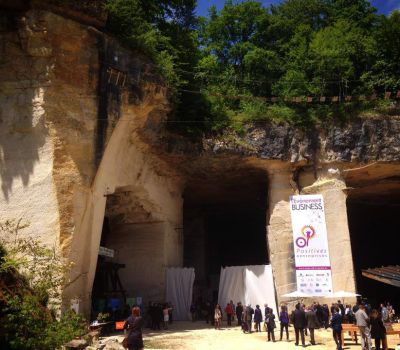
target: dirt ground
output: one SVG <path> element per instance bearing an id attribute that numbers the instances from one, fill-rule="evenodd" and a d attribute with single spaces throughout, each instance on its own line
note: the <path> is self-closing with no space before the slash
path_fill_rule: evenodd
<path id="1" fill-rule="evenodd" d="M 244 334 L 239 327 L 224 327 L 220 330 L 215 330 L 201 320 L 197 322 L 175 322 L 170 326 L 168 330 L 158 331 L 144 330 L 145 349 L 164 350 L 260 350 L 265 349 L 278 350 L 303 348 L 301 347 L 296 347 L 294 341 L 294 330 L 291 326 L 289 329 L 289 337 L 290 341 L 283 340 L 282 342 L 278 341 L 274 343 L 266 341 L 267 337 L 267 332 Z M 326 330 L 317 330 L 315 335 L 317 346 L 310 346 L 309 337 L 306 337 L 306 342 L 307 348 L 315 350 L 337 349 L 331 335 L 331 330 Z M 353 343 L 348 335 L 346 335 L 344 349 L 348 350 L 361 349 L 360 343 L 357 345 Z M 400 344 L 400 340 L 398 336 L 388 336 L 389 349 L 396 349 L 396 344 Z M 276 340 L 279 340 L 279 329 L 275 331 Z M 122 341 L 122 335 L 119 340 Z"/>

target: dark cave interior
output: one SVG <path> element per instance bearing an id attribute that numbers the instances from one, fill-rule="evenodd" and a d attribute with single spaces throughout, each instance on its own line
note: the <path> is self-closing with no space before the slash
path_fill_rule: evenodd
<path id="1" fill-rule="evenodd" d="M 195 292 L 203 297 L 214 298 L 217 293 L 220 269 L 224 266 L 258 265 L 267 264 L 269 260 L 266 237 L 266 224 L 268 193 L 268 180 L 266 172 L 256 169 L 250 169 L 231 175 L 226 174 L 191 182 L 184 192 L 184 266 L 194 267 L 196 273 Z"/>
<path id="2" fill-rule="evenodd" d="M 399 288 L 373 280 L 361 275 L 363 269 L 399 264 L 399 260 L 398 256 L 399 252 L 398 243 L 400 204 L 400 196 L 393 194 L 379 195 L 371 193 L 361 196 L 350 196 L 347 200 L 347 209 L 349 226 L 352 248 L 353 259 L 356 281 L 358 291 L 363 297 L 367 297 L 373 306 L 378 307 L 380 302 L 390 301 L 391 303 L 395 303 L 398 296 Z"/>

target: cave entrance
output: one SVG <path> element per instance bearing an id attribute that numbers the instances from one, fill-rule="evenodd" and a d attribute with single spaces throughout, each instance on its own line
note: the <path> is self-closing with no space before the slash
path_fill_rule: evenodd
<path id="1" fill-rule="evenodd" d="M 400 191 L 384 191 L 380 190 L 376 192 L 372 188 L 362 191 L 365 193 L 352 193 L 347 200 L 347 210 L 356 283 L 358 292 L 368 299 L 374 307 L 378 307 L 380 302 L 389 301 L 393 303 L 398 299 L 399 288 L 367 278 L 361 275 L 363 269 L 379 267 L 389 265 L 394 265 L 398 264 L 398 237 L 400 221 L 399 219 L 400 203 Z"/>
<path id="2" fill-rule="evenodd" d="M 164 295 L 165 241 L 166 223 L 158 217 L 148 201 L 138 196 L 141 192 L 136 188 L 128 186 L 116 190 L 116 192 L 108 195 L 106 205 L 98 259 L 92 292 L 92 318 L 96 317 L 99 312 L 108 312 L 113 320 L 117 321 L 125 319 L 130 313 L 128 306 L 138 305 L 144 308 L 144 304 L 150 301 L 163 301 Z M 113 253 L 108 256 L 107 252 Z"/>
<path id="3" fill-rule="evenodd" d="M 184 250 L 184 266 L 190 266 L 195 268 L 195 277 L 193 299 L 198 302 L 211 301 L 216 301 L 218 297 L 218 291 L 221 266 L 265 265 L 269 263 L 266 235 L 266 222 L 268 194 L 267 172 L 257 169 L 248 169 L 229 173 L 222 173 L 189 183 L 184 192 L 183 224 Z"/>

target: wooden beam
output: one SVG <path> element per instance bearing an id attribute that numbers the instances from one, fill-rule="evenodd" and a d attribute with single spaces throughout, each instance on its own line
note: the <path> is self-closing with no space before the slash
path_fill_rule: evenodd
<path id="1" fill-rule="evenodd" d="M 382 283 L 388 284 L 393 286 L 400 287 L 400 281 L 389 278 L 384 277 L 370 273 L 366 271 L 362 271 L 362 275 L 365 277 L 378 281 Z"/>

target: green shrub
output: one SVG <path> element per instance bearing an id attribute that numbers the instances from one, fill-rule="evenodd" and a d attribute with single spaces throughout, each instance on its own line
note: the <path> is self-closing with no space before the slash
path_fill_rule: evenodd
<path id="1" fill-rule="evenodd" d="M 0 223 L 0 322 L 2 326 L 0 332 L 0 349 L 30 350 L 53 350 L 58 348 L 63 344 L 77 336 L 83 335 L 86 331 L 86 324 L 83 318 L 72 311 L 65 312 L 60 318 L 55 317 L 59 313 L 60 301 L 60 292 L 67 281 L 65 277 L 71 265 L 65 263 L 55 250 L 49 248 L 33 237 L 23 236 L 19 232 L 28 226 L 20 221 L 8 221 Z"/>

